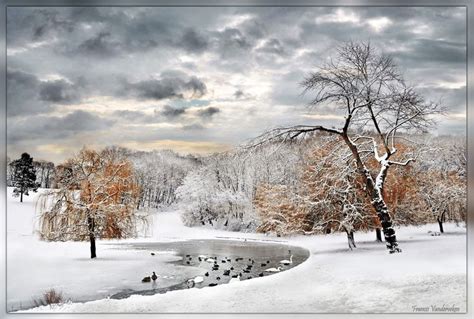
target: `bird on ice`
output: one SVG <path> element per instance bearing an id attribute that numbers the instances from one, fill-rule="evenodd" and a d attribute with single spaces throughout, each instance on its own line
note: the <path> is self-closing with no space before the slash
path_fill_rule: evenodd
<path id="1" fill-rule="evenodd" d="M 235 278 L 230 278 L 232 279 L 228 282 L 231 284 L 232 283 L 239 282 L 241 279 L 242 274 L 240 272 L 239 275 Z"/>
<path id="2" fill-rule="evenodd" d="M 280 267 L 276 268 L 269 268 L 264 271 L 268 272 L 280 272 L 282 268 Z"/>

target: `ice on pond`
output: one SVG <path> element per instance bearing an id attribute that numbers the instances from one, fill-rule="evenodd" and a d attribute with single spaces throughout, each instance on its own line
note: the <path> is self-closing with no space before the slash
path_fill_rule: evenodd
<path id="1" fill-rule="evenodd" d="M 139 289 L 122 291 L 111 295 L 111 299 L 118 299 L 125 298 L 133 294 L 147 295 L 166 292 L 171 290 L 184 289 L 194 287 L 199 288 L 224 284 L 237 281 L 237 279 L 246 280 L 266 276 L 295 267 L 308 258 L 309 252 L 302 248 L 283 244 L 228 240 L 193 240 L 176 242 L 156 243 L 132 243 L 116 248 L 142 250 L 146 252 L 174 251 L 174 254 L 180 258 L 161 265 L 160 269 L 156 270 L 158 278 L 156 282 L 140 286 Z M 292 259 L 292 264 L 283 264 L 279 261 Z M 277 268 L 277 271 L 270 271 Z M 169 279 L 165 283 L 164 279 Z"/>

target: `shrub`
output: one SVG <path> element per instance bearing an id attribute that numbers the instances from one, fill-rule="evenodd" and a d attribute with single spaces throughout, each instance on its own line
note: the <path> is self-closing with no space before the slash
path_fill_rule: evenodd
<path id="1" fill-rule="evenodd" d="M 55 289 L 52 288 L 43 293 L 42 297 L 33 300 L 34 304 L 36 307 L 40 306 L 44 306 L 54 304 L 58 304 L 63 302 L 63 297 L 62 293 L 55 290 Z"/>

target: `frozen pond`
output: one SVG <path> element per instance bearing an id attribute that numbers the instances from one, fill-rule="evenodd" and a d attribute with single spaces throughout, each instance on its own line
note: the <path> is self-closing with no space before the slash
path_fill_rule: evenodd
<path id="1" fill-rule="evenodd" d="M 138 243 L 126 245 L 127 249 L 133 248 L 149 254 L 153 258 L 167 252 L 171 252 L 180 259 L 169 263 L 173 266 L 171 274 L 169 267 L 157 264 L 156 269 L 149 269 L 155 271 L 158 278 L 156 282 L 142 283 L 138 290 L 128 289 L 112 295 L 111 298 L 124 298 L 134 294 L 148 295 L 173 290 L 194 287 L 198 288 L 229 283 L 232 278 L 238 277 L 241 281 L 271 275 L 294 267 L 306 260 L 309 256 L 309 252 L 303 248 L 281 244 L 248 241 L 210 240 L 192 240 L 192 241 L 161 243 Z M 198 276 L 202 278 L 202 282 L 193 283 L 188 281 Z M 291 259 L 292 263 L 287 265 L 282 265 L 279 261 Z M 272 268 L 280 268 L 278 272 L 265 271 Z"/>
<path id="2" fill-rule="evenodd" d="M 186 289 L 193 284 L 187 281 L 200 276 L 204 281 L 194 284 L 196 288 L 227 284 L 233 276 L 241 274 L 241 281 L 275 274 L 264 270 L 281 266 L 282 272 L 301 263 L 308 258 L 309 252 L 305 249 L 276 242 L 266 242 L 240 239 L 236 240 L 220 239 L 195 240 L 169 242 L 113 243 L 101 242 L 98 252 L 98 258 L 92 260 L 87 257 L 88 243 L 67 243 L 72 248 L 70 254 L 55 258 L 50 263 L 46 263 L 47 259 L 38 249 L 38 254 L 28 258 L 38 258 L 42 267 L 36 267 L 28 263 L 19 263 L 14 270 L 9 270 L 8 310 L 12 311 L 34 307 L 34 300 L 48 289 L 53 288 L 63 294 L 65 300 L 80 302 L 108 298 L 118 299 L 125 298 L 133 294 L 150 295 L 180 289 Z M 158 275 L 156 281 L 142 282 L 143 277 L 151 276 L 153 271 Z M 280 266 L 280 260 L 290 259 L 290 251 L 293 256 L 291 265 Z M 85 252 L 86 256 L 78 258 L 76 252 Z M 28 283 L 31 289 L 27 290 L 21 288 Z M 32 296 L 31 291 L 36 291 Z M 215 262 L 206 258 L 212 258 Z M 32 282 L 29 278 L 35 278 Z"/>

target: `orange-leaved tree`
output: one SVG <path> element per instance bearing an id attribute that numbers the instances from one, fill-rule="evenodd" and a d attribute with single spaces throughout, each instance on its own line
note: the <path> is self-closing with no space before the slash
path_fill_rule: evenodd
<path id="1" fill-rule="evenodd" d="M 304 195 L 313 219 L 313 230 L 328 233 L 336 231 L 343 231 L 347 234 L 349 249 L 355 248 L 354 232 L 358 230 L 367 230 L 374 227 L 377 222 L 375 211 L 371 205 L 369 199 L 363 190 L 363 183 L 355 173 L 356 167 L 350 155 L 339 140 L 329 136 L 327 141 L 318 146 L 309 154 L 302 181 Z"/>
<path id="2" fill-rule="evenodd" d="M 259 184 L 257 188 L 253 203 L 258 211 L 261 222 L 257 229 L 258 232 L 269 232 L 276 233 L 279 237 L 280 235 L 301 234 L 309 234 L 313 233 L 313 220 L 304 199 L 299 196 L 295 191 L 286 185 Z"/>
<path id="3" fill-rule="evenodd" d="M 137 222 L 146 220 L 136 213 L 135 209 L 140 189 L 133 179 L 133 168 L 131 164 L 126 158 L 110 149 L 106 149 L 100 152 L 83 148 L 78 154 L 58 167 L 57 177 L 58 189 L 52 190 L 44 194 L 40 200 L 40 234 L 42 239 L 51 241 L 84 240 L 90 240 L 90 248 L 91 258 L 96 258 L 96 238 L 103 238 L 107 239 L 132 237 L 136 235 Z"/>

